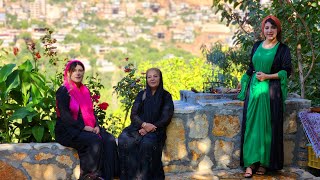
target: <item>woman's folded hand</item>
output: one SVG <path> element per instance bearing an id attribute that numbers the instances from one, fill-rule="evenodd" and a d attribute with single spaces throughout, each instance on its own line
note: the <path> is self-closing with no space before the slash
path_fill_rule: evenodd
<path id="1" fill-rule="evenodd" d="M 139 134 L 142 136 L 146 135 L 148 133 L 145 129 L 141 128 L 139 131 Z"/>
<path id="2" fill-rule="evenodd" d="M 146 123 L 146 125 L 142 128 L 148 132 L 152 132 L 156 131 L 156 128 L 158 128 L 154 125 L 150 123 Z"/>
<path id="3" fill-rule="evenodd" d="M 89 132 L 93 132 L 94 130 L 95 129 L 90 126 L 86 126 L 82 129 Z"/>

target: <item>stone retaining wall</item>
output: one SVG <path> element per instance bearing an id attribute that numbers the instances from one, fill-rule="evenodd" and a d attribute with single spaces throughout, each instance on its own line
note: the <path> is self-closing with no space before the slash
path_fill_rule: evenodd
<path id="1" fill-rule="evenodd" d="M 175 101 L 175 113 L 171 124 L 169 125 L 167 133 L 168 136 L 163 158 L 165 166 L 166 172 L 193 171 L 210 171 L 213 169 L 231 169 L 239 167 L 240 149 L 240 137 L 243 103 L 242 101 L 234 100 L 237 96 L 234 94 L 221 95 L 204 93 L 194 93 L 190 91 L 181 91 L 181 101 Z M 289 98 L 286 102 L 286 109 L 284 123 L 284 143 L 285 155 L 284 160 L 285 166 L 292 166 L 303 167 L 307 166 L 307 151 L 306 146 L 307 140 L 300 121 L 298 117 L 298 112 L 310 108 L 311 102 L 312 101 L 298 98 Z"/>
<path id="2" fill-rule="evenodd" d="M 79 177 L 80 170 L 78 154 L 74 149 L 65 147 L 57 143 L 20 143 L 16 144 L 0 144 L 0 179 L 5 180 L 55 180 L 78 179 Z"/>
<path id="3" fill-rule="evenodd" d="M 175 101 L 175 111 L 173 119 L 168 128 L 166 146 L 163 153 L 163 159 L 165 172 L 176 172 L 195 171 L 210 172 L 215 169 L 232 169 L 239 168 L 240 144 L 240 134 L 243 102 L 235 100 L 232 95 L 212 98 L 209 94 L 200 93 L 196 94 L 189 91 L 181 91 L 182 101 Z M 9 176 L 13 179 L 76 179 L 79 175 L 79 160 L 76 151 L 70 148 L 64 147 L 56 143 L 31 143 L 27 144 L 0 144 L 0 178 Z M 305 136 L 299 119 L 297 115 L 299 111 L 309 108 L 311 104 L 310 100 L 295 98 L 289 98 L 286 102 L 286 107 L 284 127 L 285 166 L 304 167 L 307 165 L 307 152 L 306 145 L 307 141 Z"/>

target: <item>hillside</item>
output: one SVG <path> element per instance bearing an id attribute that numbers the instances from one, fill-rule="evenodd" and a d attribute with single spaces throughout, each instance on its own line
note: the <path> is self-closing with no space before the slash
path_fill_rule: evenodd
<path id="1" fill-rule="evenodd" d="M 199 0 L 201 1 L 197 0 L 156 0 L 160 5 L 160 6 L 164 7 L 168 7 L 170 2 L 177 4 L 184 2 L 190 5 L 191 6 L 211 6 L 212 4 L 212 0 Z"/>

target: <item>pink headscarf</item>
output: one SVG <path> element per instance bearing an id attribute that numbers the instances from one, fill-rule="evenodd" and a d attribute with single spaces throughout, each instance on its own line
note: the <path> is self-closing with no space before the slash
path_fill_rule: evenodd
<path id="1" fill-rule="evenodd" d="M 280 20 L 276 17 L 272 15 L 269 15 L 267 16 L 262 20 L 261 25 L 262 30 L 261 28 L 262 32 L 263 31 L 265 26 L 266 20 L 271 19 L 274 21 L 277 27 L 277 33 L 281 32 L 281 24 Z"/>
<path id="2" fill-rule="evenodd" d="M 69 107 L 74 120 L 77 120 L 78 116 L 79 108 L 80 107 L 81 112 L 84 122 L 85 126 L 90 126 L 94 128 L 96 125 L 96 119 L 94 115 L 93 105 L 89 89 L 84 85 L 81 83 L 80 87 L 78 88 L 76 84 L 72 81 L 68 75 L 69 70 L 72 63 L 77 62 L 83 65 L 81 61 L 77 60 L 70 60 L 67 64 L 64 73 L 64 80 L 63 84 L 67 89 L 69 93 L 70 97 L 70 102 Z"/>

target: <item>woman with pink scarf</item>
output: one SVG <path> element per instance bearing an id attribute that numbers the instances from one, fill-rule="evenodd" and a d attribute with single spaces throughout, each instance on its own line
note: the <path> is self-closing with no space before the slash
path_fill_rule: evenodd
<path id="1" fill-rule="evenodd" d="M 85 69 L 84 64 L 77 60 L 72 60 L 67 63 L 64 73 L 64 84 L 57 90 L 56 95 L 57 114 L 58 118 L 55 126 L 56 141 L 65 146 L 71 147 L 77 150 L 79 155 L 81 172 L 80 177 L 81 180 L 90 179 L 111 180 L 116 175 L 118 168 L 118 155 L 116 142 L 114 137 L 99 126 L 95 116 L 91 96 L 89 90 L 82 82 Z"/>

